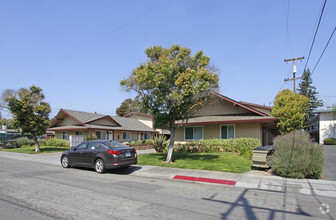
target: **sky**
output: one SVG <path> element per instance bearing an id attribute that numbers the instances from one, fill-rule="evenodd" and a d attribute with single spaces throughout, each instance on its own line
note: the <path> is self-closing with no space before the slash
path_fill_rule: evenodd
<path id="1" fill-rule="evenodd" d="M 147 59 L 144 53 L 145 48 L 157 45 L 167 47 L 176 44 L 190 48 L 193 54 L 200 50 L 209 56 L 219 75 L 220 93 L 234 100 L 272 106 L 276 94 L 283 89 L 293 89 L 293 83 L 283 80 L 292 77 L 292 62 L 287 63 L 283 60 L 304 56 L 305 60 L 297 61 L 297 77 L 302 75 L 313 39 L 323 5 L 325 0 L 252 0 L 223 1 L 219 0 L 126 0 L 122 1 L 104 0 L 0 0 L 0 92 L 10 89 L 28 88 L 32 85 L 41 87 L 52 110 L 50 117 L 55 116 L 61 108 L 82 111 L 116 115 L 115 111 L 125 99 L 135 97 L 135 92 L 126 92 L 120 85 L 120 81 L 130 76 L 131 71 Z M 335 83 L 336 79 L 336 36 L 333 36 L 324 54 L 312 75 L 313 83 L 326 107 L 336 103 Z M 307 67 L 313 70 L 336 25 L 336 1 L 329 0 L 326 4 Z M 1 109 L 2 117 L 11 117 L 7 109 Z"/>

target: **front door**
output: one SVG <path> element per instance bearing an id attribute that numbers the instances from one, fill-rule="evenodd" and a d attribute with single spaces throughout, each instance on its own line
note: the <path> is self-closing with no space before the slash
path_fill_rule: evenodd
<path id="1" fill-rule="evenodd" d="M 107 140 L 113 140 L 113 132 L 111 131 L 109 131 L 109 139 Z"/>
<path id="2" fill-rule="evenodd" d="M 141 136 L 142 136 L 140 131 L 139 133 L 138 131 L 138 140 L 141 140 Z"/>

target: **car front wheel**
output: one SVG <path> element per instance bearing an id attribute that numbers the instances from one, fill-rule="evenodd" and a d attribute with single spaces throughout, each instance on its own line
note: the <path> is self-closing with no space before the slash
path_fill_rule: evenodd
<path id="1" fill-rule="evenodd" d="M 104 162 L 102 159 L 97 159 L 95 163 L 95 169 L 97 173 L 103 173 L 105 171 Z"/>
<path id="2" fill-rule="evenodd" d="M 63 156 L 61 162 L 62 166 L 65 168 L 69 168 L 70 167 L 69 162 L 69 160 L 67 156 Z"/>

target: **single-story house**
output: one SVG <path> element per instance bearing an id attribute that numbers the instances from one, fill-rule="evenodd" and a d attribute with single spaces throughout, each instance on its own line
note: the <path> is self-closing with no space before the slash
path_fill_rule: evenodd
<path id="1" fill-rule="evenodd" d="M 131 118 L 133 118 L 138 120 L 150 127 L 153 128 L 154 126 L 154 120 L 153 116 L 146 114 L 136 112 L 132 112 L 122 117 Z M 170 135 L 170 131 L 166 129 L 161 129 L 157 128 L 155 129 L 159 134 L 167 136 L 169 139 Z"/>
<path id="2" fill-rule="evenodd" d="M 267 145 L 272 144 L 275 135 L 279 134 L 276 124 L 276 118 L 271 116 L 271 107 L 244 102 L 239 102 L 217 93 L 213 93 L 211 99 L 204 105 L 195 109 L 191 110 L 189 119 L 185 121 L 177 121 L 176 123 L 180 125 L 175 134 L 175 141 L 182 142 L 190 140 L 209 139 L 217 138 L 224 139 L 247 137 L 252 138 L 257 138 L 261 141 L 262 145 Z"/>
<path id="3" fill-rule="evenodd" d="M 320 145 L 324 143 L 324 139 L 329 137 L 334 138 L 336 138 L 336 109 L 320 109 L 318 110 L 314 110 L 313 113 L 317 113 L 315 114 L 317 115 L 308 122 L 308 126 L 309 132 L 314 139 L 314 140 L 319 141 Z"/>
<path id="4" fill-rule="evenodd" d="M 120 142 L 130 141 L 135 140 L 144 140 L 151 139 L 152 135 L 157 132 L 145 123 L 141 122 L 141 121 L 134 118 L 131 118 L 92 113 L 63 109 L 61 109 L 58 113 L 55 118 L 51 123 L 47 130 L 48 131 L 55 131 L 55 138 L 69 140 L 69 136 L 74 135 L 87 135 L 92 134 L 96 135 L 99 139 L 104 140 L 114 140 Z"/>

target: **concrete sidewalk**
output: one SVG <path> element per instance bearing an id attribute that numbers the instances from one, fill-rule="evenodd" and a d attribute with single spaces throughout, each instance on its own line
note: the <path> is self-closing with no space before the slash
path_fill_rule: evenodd
<path id="1" fill-rule="evenodd" d="M 257 174 L 253 171 L 242 174 L 223 172 L 199 170 L 187 169 L 171 168 L 151 166 L 132 166 L 128 169 L 123 169 L 113 173 L 119 173 L 141 177 L 154 178 L 175 181 L 184 181 L 196 183 L 213 184 L 229 187 L 239 187 L 253 189 L 274 191 L 283 192 L 292 192 L 310 195 L 314 195 L 332 197 L 336 198 L 336 181 L 303 179 L 293 179 Z M 23 154 L 0 151 L 0 157 L 11 159 L 27 161 L 61 166 L 60 163 L 60 159 L 61 153 L 35 154 Z M 147 150 L 145 151 L 138 151 L 138 154 L 152 152 Z"/>

